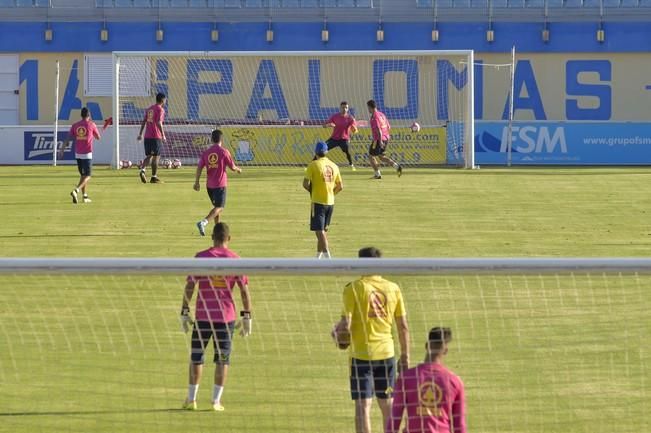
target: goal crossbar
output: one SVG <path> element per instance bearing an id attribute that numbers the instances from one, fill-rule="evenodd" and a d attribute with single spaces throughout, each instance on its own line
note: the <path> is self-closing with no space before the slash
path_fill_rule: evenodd
<path id="1" fill-rule="evenodd" d="M 218 259 L 168 258 L 155 259 L 147 258 L 2 258 L 0 262 L 0 274 L 200 274 L 299 275 L 360 275 L 379 274 L 402 275 L 483 275 L 568 274 L 651 274 L 651 259 L 647 258 L 410 258 L 388 259 L 333 259 L 329 260 L 274 258 Z"/>

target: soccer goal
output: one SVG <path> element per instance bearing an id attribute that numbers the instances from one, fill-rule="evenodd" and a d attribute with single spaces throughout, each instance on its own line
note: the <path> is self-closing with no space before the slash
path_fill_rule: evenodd
<path id="1" fill-rule="evenodd" d="M 423 361 L 427 331 L 436 326 L 451 328 L 453 337 L 445 362 L 465 383 L 468 427 L 477 433 L 518 432 L 636 433 L 649 431 L 651 384 L 651 259 L 338 259 L 326 261 L 291 259 L 0 259 L 0 383 L 0 420 L 5 430 L 14 432 L 53 431 L 169 432 L 190 431 L 284 432 L 354 432 L 354 411 L 349 388 L 349 354 L 337 348 L 329 335 L 333 325 L 341 316 L 343 285 L 361 275 L 380 274 L 400 284 L 408 316 L 412 367 Z M 187 275 L 250 275 L 253 330 L 249 338 L 234 337 L 229 374 L 221 400 L 226 411 L 212 414 L 213 347 L 207 349 L 206 363 L 197 398 L 198 413 L 180 410 L 186 395 L 190 337 L 181 331 L 178 320 Z M 426 393 L 421 402 L 430 413 L 439 409 L 436 394 Z M 374 431 L 382 431 L 379 411 L 374 404 L 372 423 Z"/>
<path id="2" fill-rule="evenodd" d="M 366 101 L 373 99 L 392 125 L 390 146 L 386 154 L 403 165 L 447 165 L 474 168 L 474 103 L 473 54 L 472 50 L 440 51 L 236 52 L 114 52 L 113 111 L 115 152 L 114 165 L 119 167 L 122 160 L 139 161 L 143 156 L 143 145 L 136 140 L 145 109 L 154 103 L 155 95 L 160 92 L 167 95 L 165 127 L 167 140 L 162 149 L 162 158 L 178 159 L 187 164 L 194 164 L 203 149 L 209 145 L 209 133 L 217 126 L 225 132 L 225 143 L 240 165 L 303 165 L 311 161 L 315 141 L 329 139 L 331 131 L 321 125 L 339 109 L 340 102 L 347 101 L 360 126 L 359 131 L 351 136 L 351 153 L 355 164 L 364 165 L 371 138 Z M 339 163 L 345 163 L 344 153 L 334 151 L 330 156 Z"/>

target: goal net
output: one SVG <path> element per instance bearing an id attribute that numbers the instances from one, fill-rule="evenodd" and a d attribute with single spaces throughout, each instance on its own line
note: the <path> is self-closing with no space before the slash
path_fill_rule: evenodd
<path id="1" fill-rule="evenodd" d="M 183 259 L 0 259 L 0 384 L 0 422 L 4 430 L 15 432 L 50 431 L 78 432 L 185 431 L 290 432 L 354 432 L 354 406 L 350 399 L 348 352 L 337 349 L 329 335 L 342 310 L 343 285 L 360 275 L 381 274 L 401 285 L 410 330 L 411 366 L 423 361 L 427 331 L 436 326 L 451 327 L 454 336 L 445 362 L 465 383 L 469 431 L 482 433 L 513 432 L 637 433 L 650 431 L 651 367 L 651 273 L 651 260 L 455 260 L 377 259 L 345 260 L 245 259 L 237 260 Z M 250 276 L 253 328 L 249 338 L 234 337 L 229 374 L 222 398 L 225 412 L 210 413 L 214 365 L 207 361 L 197 397 L 198 412 L 180 410 L 186 395 L 191 337 L 181 332 L 178 320 L 186 275 L 245 274 Z M 382 431 L 379 410 L 372 406 L 372 431 Z M 207 349 L 206 359 L 212 361 L 213 349 Z M 235 301 L 240 310 L 241 302 L 236 292 Z"/>
<path id="2" fill-rule="evenodd" d="M 374 98 L 380 111 L 385 113 L 392 127 L 390 144 L 386 154 L 403 165 L 450 165 L 470 168 L 474 166 L 473 135 L 473 67 L 473 51 L 247 52 L 114 52 L 114 102 L 115 165 L 124 160 L 135 162 L 143 158 L 143 145 L 137 141 L 138 131 L 146 108 L 154 103 L 156 94 L 161 92 L 167 95 L 165 127 L 167 140 L 162 149 L 162 159 L 178 159 L 187 164 L 195 164 L 202 150 L 209 146 L 211 130 L 219 126 L 225 133 L 225 143 L 239 165 L 304 165 L 312 159 L 315 141 L 329 139 L 331 130 L 321 127 L 328 118 L 339 111 L 340 102 L 348 101 L 351 112 L 359 122 L 359 131 L 351 136 L 351 155 L 355 164 L 365 165 L 371 137 L 366 101 Z M 340 164 L 347 163 L 343 152 L 333 152 L 330 157 Z"/>

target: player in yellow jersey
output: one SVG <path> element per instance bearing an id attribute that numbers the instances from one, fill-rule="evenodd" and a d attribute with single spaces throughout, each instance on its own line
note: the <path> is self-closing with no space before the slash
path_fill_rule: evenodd
<path id="1" fill-rule="evenodd" d="M 311 162 L 306 169 L 303 182 L 303 187 L 311 194 L 311 208 L 310 227 L 311 231 L 315 232 L 317 239 L 317 258 L 331 258 L 327 236 L 328 227 L 330 223 L 334 207 L 335 197 L 343 188 L 342 180 L 338 166 L 326 157 L 328 150 L 326 143 L 319 141 L 316 145 L 315 149 L 316 159 Z"/>
<path id="2" fill-rule="evenodd" d="M 389 421 L 392 402 L 391 394 L 395 379 L 395 370 L 394 343 L 392 333 L 393 323 L 397 325 L 398 335 L 401 354 L 398 365 L 399 371 L 407 370 L 409 362 L 409 333 L 404 302 L 398 285 L 377 275 L 368 275 L 347 284 L 343 293 L 344 306 L 340 323 L 335 326 L 348 328 L 351 336 L 351 356 L 350 379 L 351 395 L 355 403 L 355 425 L 357 433 L 371 433 L 370 414 L 374 393 L 383 416 L 384 425 Z M 359 250 L 359 258 L 381 258 L 381 251 L 373 246 Z"/>

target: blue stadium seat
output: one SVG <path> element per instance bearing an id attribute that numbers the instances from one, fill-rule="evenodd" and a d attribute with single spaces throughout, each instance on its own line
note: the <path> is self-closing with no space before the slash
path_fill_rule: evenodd
<path id="1" fill-rule="evenodd" d="M 454 5 L 454 0 L 433 0 L 435 1 L 438 8 L 452 8 Z"/>
<path id="2" fill-rule="evenodd" d="M 34 6 L 39 7 L 49 7 L 49 0 L 35 0 L 34 2 Z"/>
<path id="3" fill-rule="evenodd" d="M 372 8 L 373 6 L 373 1 L 371 0 L 357 0 L 356 2 L 356 6 L 360 8 Z"/>
<path id="4" fill-rule="evenodd" d="M 488 0 L 471 0 L 471 7 L 475 9 L 488 9 Z"/>
<path id="5" fill-rule="evenodd" d="M 453 3 L 453 7 L 456 8 L 469 8 L 471 7 L 470 0 L 454 0 Z"/>
<path id="6" fill-rule="evenodd" d="M 356 3 L 355 0 L 338 0 L 338 2 L 337 6 L 340 7 L 347 8 L 352 7 L 356 7 Z"/>
<path id="7" fill-rule="evenodd" d="M 287 8 L 299 8 L 300 6 L 300 0 L 282 0 L 282 7 Z"/>
<path id="8" fill-rule="evenodd" d="M 651 0 L 640 0 L 639 3 L 639 7 L 642 7 L 647 8 L 651 7 Z"/>
<path id="9" fill-rule="evenodd" d="M 544 8 L 545 0 L 525 0 L 525 7 L 530 8 Z"/>
<path id="10" fill-rule="evenodd" d="M 249 8 L 260 8 L 265 7 L 263 0 L 245 0 L 244 5 L 244 7 Z"/>
<path id="11" fill-rule="evenodd" d="M 0 0 L 0 8 L 14 7 L 15 5 L 15 4 L 14 0 Z"/>
<path id="12" fill-rule="evenodd" d="M 34 4 L 33 0 L 16 0 L 16 2 L 15 2 L 17 7 L 33 7 L 34 5 Z"/>
<path id="13" fill-rule="evenodd" d="M 134 0 L 134 7 L 143 8 L 151 8 L 152 6 L 151 0 Z"/>
<path id="14" fill-rule="evenodd" d="M 564 1 L 562 0 L 546 0 L 546 2 L 549 8 L 562 8 L 564 5 Z"/>
<path id="15" fill-rule="evenodd" d="M 601 3 L 601 0 L 584 0 L 583 5 L 584 8 L 599 8 Z"/>
<path id="16" fill-rule="evenodd" d="M 431 8 L 433 5 L 433 0 L 416 0 L 416 4 L 417 8 Z"/>
<path id="17" fill-rule="evenodd" d="M 492 7 L 495 8 L 505 8 L 509 7 L 509 3 L 508 0 L 491 0 L 490 2 Z"/>
<path id="18" fill-rule="evenodd" d="M 319 0 L 301 0 L 301 7 L 306 8 L 317 8 L 321 5 L 319 5 Z"/>
<path id="19" fill-rule="evenodd" d="M 620 7 L 638 7 L 640 4 L 639 0 L 622 0 L 620 3 Z"/>
<path id="20" fill-rule="evenodd" d="M 133 5 L 133 1 L 131 0 L 115 0 L 115 7 L 132 7 Z"/>
<path id="21" fill-rule="evenodd" d="M 613 8 L 615 8 L 620 7 L 621 1 L 619 0 L 604 0 L 604 7 Z"/>
<path id="22" fill-rule="evenodd" d="M 583 6 L 583 0 L 563 0 L 563 6 L 566 8 L 582 8 Z"/>
<path id="23" fill-rule="evenodd" d="M 337 0 L 320 0 L 320 6 L 323 7 L 329 8 L 333 8 L 337 7 Z"/>
<path id="24" fill-rule="evenodd" d="M 242 7 L 242 3 L 241 0 L 225 0 L 224 3 L 224 7 L 229 8 L 240 8 Z"/>

